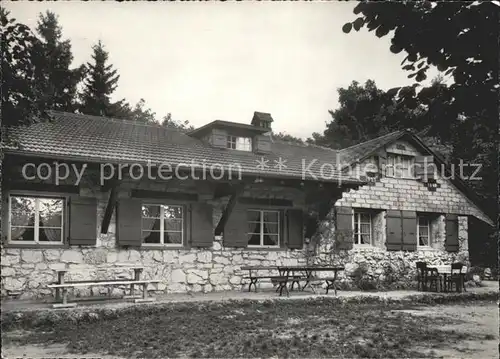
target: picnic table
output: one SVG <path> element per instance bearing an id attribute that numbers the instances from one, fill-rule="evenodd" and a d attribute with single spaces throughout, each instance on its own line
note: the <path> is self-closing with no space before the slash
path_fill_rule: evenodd
<path id="1" fill-rule="evenodd" d="M 338 272 L 344 270 L 344 267 L 338 266 L 315 266 L 309 265 L 301 266 L 295 265 L 291 266 L 283 265 L 277 266 L 245 266 L 241 267 L 241 270 L 248 271 L 248 276 L 243 277 L 250 280 L 248 291 L 250 292 L 253 284 L 255 291 L 257 291 L 256 283 L 261 279 L 270 279 L 272 283 L 277 286 L 276 290 L 281 297 L 284 291 L 289 295 L 288 283 L 292 291 L 296 283 L 299 290 L 305 290 L 309 285 L 316 294 L 315 290 L 310 284 L 315 281 L 324 281 L 326 284 L 326 295 L 331 288 L 337 293 L 337 289 L 335 283 Z M 316 272 L 333 272 L 333 276 L 325 277 L 316 277 L 312 274 Z M 278 271 L 278 275 L 270 273 L 268 271 Z M 305 282 L 305 284 L 300 289 L 300 282 Z M 264 274 L 259 274 L 263 271 L 267 272 Z"/>
<path id="2" fill-rule="evenodd" d="M 130 285 L 130 296 L 124 296 L 124 298 L 133 298 L 137 302 L 147 302 L 152 301 L 155 299 L 148 296 L 147 285 L 151 283 L 159 283 L 159 280 L 143 280 L 140 278 L 143 271 L 143 267 L 133 267 L 132 269 L 134 273 L 133 278 L 130 279 L 116 278 L 104 280 L 65 281 L 65 276 L 68 271 L 66 270 L 57 270 L 57 282 L 49 284 L 47 288 L 55 289 L 55 303 L 51 306 L 54 308 L 60 308 L 73 307 L 77 305 L 77 303 L 68 303 L 68 289 L 72 288 L 88 286 L 103 286 L 108 287 L 108 291 L 114 286 Z M 142 285 L 142 298 L 135 296 L 134 290 L 136 285 Z M 62 299 L 61 296 L 61 290 L 62 292 Z"/>
<path id="3" fill-rule="evenodd" d="M 314 293 L 315 289 L 310 284 L 315 281 L 318 282 L 325 281 L 326 285 L 326 294 L 328 294 L 329 289 L 334 289 L 334 294 L 337 295 L 337 288 L 335 282 L 338 276 L 338 272 L 343 271 L 345 267 L 341 266 L 325 266 L 303 265 L 304 266 L 297 265 L 292 266 L 278 266 L 278 270 L 283 277 L 292 279 L 292 287 L 295 282 L 299 282 L 293 278 L 301 278 L 298 280 L 305 281 L 305 283 L 300 290 L 304 291 L 309 285 L 313 290 Z M 313 274 L 318 272 L 333 272 L 333 275 L 328 277 L 319 277 Z M 294 273 L 301 273 L 302 275 L 298 276 Z M 281 295 L 284 288 L 281 288 L 280 295 Z"/>
<path id="4" fill-rule="evenodd" d="M 432 270 L 436 270 L 437 274 L 443 277 L 444 288 L 439 288 L 438 291 L 446 291 L 448 290 L 446 286 L 446 284 L 448 280 L 448 276 L 452 276 L 452 266 L 453 265 L 450 264 L 446 265 L 431 265 L 427 266 L 427 268 Z M 464 281 L 465 283 L 465 276 L 467 272 L 467 267 L 463 266 L 460 272 L 461 278 L 462 276 L 461 289 L 462 287 L 465 291 Z"/>

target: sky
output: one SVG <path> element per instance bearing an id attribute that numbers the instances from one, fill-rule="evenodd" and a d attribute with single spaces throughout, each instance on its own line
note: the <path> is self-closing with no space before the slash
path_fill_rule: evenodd
<path id="1" fill-rule="evenodd" d="M 196 127 L 217 120 L 250 123 L 254 111 L 270 112 L 274 120 L 273 131 L 306 138 L 314 132 L 322 133 L 331 118 L 327 110 L 338 108 L 338 88 L 347 86 L 354 80 L 361 83 L 373 78 L 379 88 L 386 89 L 412 83 L 400 66 L 405 54 L 394 55 L 389 51 L 390 37 L 379 38 L 365 29 L 347 34 L 342 32 L 342 25 L 357 18 L 353 12 L 356 2 L 92 2 L 22 2 L 5 2 L 4 7 L 11 12 L 11 16 L 34 29 L 39 13 L 49 10 L 58 15 L 64 38 L 71 40 L 75 66 L 90 61 L 93 45 L 100 39 L 109 53 L 109 59 L 120 75 L 117 89 L 113 95 L 114 100 L 125 99 L 133 104 L 143 98 L 159 119 L 170 112 L 175 120 L 189 122 Z"/>

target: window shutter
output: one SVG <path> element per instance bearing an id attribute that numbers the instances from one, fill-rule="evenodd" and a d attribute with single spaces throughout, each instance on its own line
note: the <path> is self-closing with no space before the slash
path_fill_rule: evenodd
<path id="1" fill-rule="evenodd" d="M 303 216 L 303 211 L 299 209 L 289 209 L 287 212 L 288 240 L 288 248 L 295 249 L 303 249 L 303 233 L 304 229 Z"/>
<path id="2" fill-rule="evenodd" d="M 386 215 L 386 246 L 388 250 L 398 251 L 402 249 L 402 230 L 401 211 L 387 210 Z"/>
<path id="3" fill-rule="evenodd" d="M 448 214 L 446 216 L 446 232 L 445 249 L 450 252 L 457 252 L 459 248 L 458 235 L 458 215 Z"/>
<path id="4" fill-rule="evenodd" d="M 92 246 L 96 244 L 97 234 L 97 199 L 93 198 L 86 198 L 78 197 L 70 199 L 70 245 L 79 245 Z"/>
<path id="5" fill-rule="evenodd" d="M 194 247 L 212 247 L 214 238 L 214 231 L 212 213 L 212 205 L 204 203 L 193 203 L 191 206 L 191 245 Z"/>
<path id="6" fill-rule="evenodd" d="M 223 233 L 223 238 L 224 246 L 229 247 L 247 247 L 248 243 L 248 237 L 247 232 L 248 228 L 247 211 L 244 206 L 235 205 L 225 225 Z"/>
<path id="7" fill-rule="evenodd" d="M 433 179 L 435 178 L 433 164 L 434 160 L 433 156 L 416 156 L 415 159 L 415 177 L 419 179 L 423 179 L 424 181 L 428 179 Z"/>
<path id="8" fill-rule="evenodd" d="M 336 229 L 337 233 L 336 238 L 342 239 L 337 243 L 337 249 L 344 249 L 348 250 L 353 248 L 353 211 L 351 207 L 336 207 Z"/>
<path id="9" fill-rule="evenodd" d="M 261 135 L 259 135 L 254 138 L 254 152 L 261 153 L 270 153 L 271 151 L 271 141 L 269 136 Z"/>
<path id="10" fill-rule="evenodd" d="M 402 220 L 403 236 L 403 240 L 402 249 L 409 251 L 415 251 L 417 248 L 417 239 L 416 235 L 417 221 L 416 212 L 410 211 L 402 211 Z"/>
<path id="11" fill-rule="evenodd" d="M 117 238 L 119 246 L 141 246 L 142 242 L 141 219 L 142 221 L 142 203 L 140 199 L 134 199 L 122 199 L 118 202 L 117 211 Z"/>
<path id="12" fill-rule="evenodd" d="M 227 148 L 227 132 L 224 130 L 217 129 L 213 129 L 212 132 L 212 144 L 214 147 L 223 148 Z"/>

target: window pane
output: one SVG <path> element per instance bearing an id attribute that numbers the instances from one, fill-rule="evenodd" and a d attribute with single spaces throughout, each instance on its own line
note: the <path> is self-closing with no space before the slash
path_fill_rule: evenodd
<path id="1" fill-rule="evenodd" d="M 429 241 L 427 236 L 419 236 L 419 245 L 422 246 L 427 246 L 429 245 Z"/>
<path id="2" fill-rule="evenodd" d="M 143 205 L 142 208 L 142 217 L 153 218 L 159 218 L 160 216 L 160 206 L 158 205 Z"/>
<path id="3" fill-rule="evenodd" d="M 34 241 L 35 239 L 35 232 L 34 228 L 18 227 L 12 226 L 10 231 L 11 233 L 11 240 L 14 241 Z"/>
<path id="4" fill-rule="evenodd" d="M 255 233 L 259 234 L 260 232 L 260 222 L 249 222 L 248 225 L 248 233 Z"/>
<path id="5" fill-rule="evenodd" d="M 360 233 L 365 234 L 370 234 L 370 225 L 368 224 L 361 224 Z"/>
<path id="6" fill-rule="evenodd" d="M 358 244 L 370 244 L 370 235 L 368 234 L 361 234 L 360 237 L 360 243 Z"/>
<path id="7" fill-rule="evenodd" d="M 264 223 L 264 228 L 263 230 L 265 234 L 278 234 L 279 232 L 279 225 L 277 224 L 272 224 Z"/>
<path id="8" fill-rule="evenodd" d="M 164 215 L 166 219 L 182 219 L 182 207 L 180 206 L 171 206 L 165 205 L 163 206 L 162 206 L 164 211 Z"/>
<path id="9" fill-rule="evenodd" d="M 11 197 L 11 226 L 34 226 L 35 222 L 35 198 L 21 197 Z"/>
<path id="10" fill-rule="evenodd" d="M 167 244 L 182 244 L 182 235 L 181 233 L 165 232 L 164 233 L 164 243 Z"/>
<path id="11" fill-rule="evenodd" d="M 182 231 L 182 220 L 178 219 L 165 219 L 164 228 L 165 230 L 172 231 Z"/>
<path id="12" fill-rule="evenodd" d="M 49 228 L 40 228 L 39 231 L 39 239 L 38 237 L 39 242 L 59 242 L 63 241 L 61 236 L 62 232 L 61 229 Z"/>
<path id="13" fill-rule="evenodd" d="M 367 223 L 369 224 L 371 220 L 371 217 L 369 213 L 361 213 L 360 217 L 361 223 Z"/>
<path id="14" fill-rule="evenodd" d="M 142 234 L 143 232 L 144 243 L 153 243 L 160 244 L 161 242 L 161 237 L 160 239 L 161 232 L 157 231 L 156 232 L 148 231 L 143 231 Z"/>
<path id="15" fill-rule="evenodd" d="M 159 231 L 161 223 L 159 218 L 143 218 L 142 221 L 142 229 L 145 230 L 149 231 L 151 230 L 155 230 Z"/>
<path id="16" fill-rule="evenodd" d="M 264 212 L 264 222 L 272 222 L 277 223 L 279 220 L 279 213 L 277 212 Z"/>
<path id="17" fill-rule="evenodd" d="M 258 211 L 254 211 L 250 210 L 247 213 L 247 217 L 249 222 L 250 221 L 256 222 L 260 220 L 260 212 Z"/>
<path id="18" fill-rule="evenodd" d="M 39 226 L 52 227 L 62 227 L 63 199 L 51 199 L 39 198 Z"/>
<path id="19" fill-rule="evenodd" d="M 274 246 L 278 245 L 278 238 L 280 238 L 276 235 L 270 235 L 266 234 L 265 236 L 264 234 L 264 245 L 268 246 Z"/>
<path id="20" fill-rule="evenodd" d="M 251 245 L 260 245 L 260 234 L 248 234 L 248 239 L 249 237 L 248 244 Z"/>

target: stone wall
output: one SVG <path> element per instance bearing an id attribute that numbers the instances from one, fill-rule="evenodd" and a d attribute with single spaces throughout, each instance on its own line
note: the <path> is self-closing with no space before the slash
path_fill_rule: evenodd
<path id="1" fill-rule="evenodd" d="M 142 276 L 146 279 L 161 279 L 158 289 L 166 293 L 189 292 L 205 292 L 229 290 L 240 290 L 242 286 L 242 277 L 249 273 L 240 271 L 240 266 L 251 265 L 277 265 L 281 264 L 292 265 L 305 264 L 305 257 L 302 250 L 254 250 L 222 247 L 222 237 L 216 237 L 212 248 L 208 249 L 191 248 L 187 249 L 126 249 L 116 246 L 116 229 L 114 214 L 107 234 L 100 234 L 100 228 L 97 228 L 99 234 L 96 247 L 73 247 L 66 249 L 36 249 L 2 248 L 2 296 L 21 293 L 21 298 L 43 297 L 51 294 L 50 289 L 46 288 L 47 284 L 56 280 L 56 270 L 68 269 L 67 280 L 85 280 L 117 278 L 131 278 L 133 274 L 132 267 L 141 266 L 145 268 Z M 99 203 L 98 212 L 98 222 L 100 225 L 104 212 L 106 202 L 103 198 Z M 77 288 L 74 293 L 78 295 L 92 295 L 90 288 Z M 214 213 L 214 224 L 220 218 L 222 206 L 216 206 Z M 114 288 L 113 294 L 124 294 L 125 288 Z M 99 289 L 94 289 L 94 294 L 99 292 Z M 100 289 L 100 294 L 108 291 Z"/>

